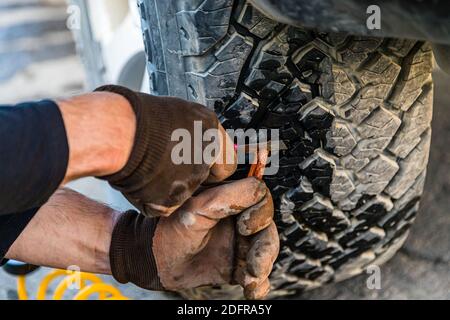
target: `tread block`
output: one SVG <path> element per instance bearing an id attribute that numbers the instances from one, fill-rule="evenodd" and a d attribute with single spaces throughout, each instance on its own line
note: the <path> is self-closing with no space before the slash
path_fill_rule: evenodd
<path id="1" fill-rule="evenodd" d="M 375 253 L 371 250 L 355 249 L 348 249 L 342 256 L 330 263 L 336 269 L 337 269 L 333 279 L 336 281 L 342 281 L 359 274 L 363 272 L 365 266 L 369 264 L 374 261 L 376 257 Z"/>
<path id="2" fill-rule="evenodd" d="M 299 110 L 299 118 L 300 122 L 307 132 L 310 137 L 314 140 L 320 141 L 323 145 L 327 145 L 328 133 L 332 125 L 334 119 L 334 115 L 327 109 L 325 104 L 318 99 L 314 99 Z"/>
<path id="3" fill-rule="evenodd" d="M 304 237 L 299 239 L 295 243 L 295 248 L 296 252 L 300 252 L 304 254 L 313 259 L 319 259 L 324 257 L 328 255 L 329 250 L 328 243 L 328 237 L 324 233 L 320 233 L 311 231 Z"/>
<path id="4" fill-rule="evenodd" d="M 374 227 L 373 227 L 368 230 L 359 234 L 353 239 L 345 244 L 345 246 L 350 248 L 355 247 L 359 248 L 357 249 L 364 248 L 371 248 L 372 245 L 378 242 L 385 237 L 386 233 L 382 228 Z"/>
<path id="5" fill-rule="evenodd" d="M 252 98 L 245 94 L 241 94 L 237 100 L 229 107 L 227 109 L 223 114 L 224 119 L 221 121 L 224 126 L 228 128 L 232 128 L 236 129 L 246 127 L 250 122 L 253 116 L 257 109 L 257 103 Z M 216 112 L 221 112 L 216 109 Z"/>
<path id="6" fill-rule="evenodd" d="M 270 100 L 276 97 L 293 79 L 293 77 L 285 65 L 288 58 L 282 56 L 273 54 L 268 52 L 262 52 L 259 56 L 245 81 L 245 84 L 257 92 L 260 98 L 267 100 Z"/>
<path id="7" fill-rule="evenodd" d="M 275 21 L 270 19 L 265 16 L 252 6 L 248 4 L 245 4 L 245 8 L 242 11 L 240 16 L 238 17 L 237 22 L 243 26 L 253 34 L 260 38 L 264 38 L 268 36 L 273 30 L 278 23 Z"/>
<path id="8" fill-rule="evenodd" d="M 346 171 L 337 169 L 333 171 L 333 176 L 330 188 L 331 199 L 335 202 L 341 201 L 348 197 L 355 189 L 355 184 L 349 176 Z"/>
<path id="9" fill-rule="evenodd" d="M 391 138 L 397 131 L 401 124 L 401 120 L 394 114 L 390 112 L 386 109 L 382 107 L 379 107 L 371 113 L 371 115 L 364 120 L 359 127 L 355 128 L 358 132 L 360 137 L 367 139 L 368 138 L 377 138 L 384 137 Z"/>
<path id="10" fill-rule="evenodd" d="M 334 160 L 324 152 L 320 150 L 318 150 L 311 156 L 305 160 L 300 164 L 300 168 L 305 176 L 308 178 L 315 191 L 320 193 L 325 196 L 329 196 L 330 192 L 330 187 L 332 179 L 332 173 L 335 166 Z"/>
<path id="11" fill-rule="evenodd" d="M 388 44 L 387 42 L 386 48 L 391 52 L 398 57 L 405 57 L 411 50 L 415 44 L 415 41 L 406 39 L 389 39 Z"/>
<path id="12" fill-rule="evenodd" d="M 395 200 L 394 205 L 394 211 L 398 211 L 402 209 L 411 201 L 416 198 L 419 199 L 422 193 L 425 183 L 426 174 L 426 170 L 424 170 L 415 180 L 413 184 L 406 193 L 402 195 L 399 199 Z"/>
<path id="13" fill-rule="evenodd" d="M 336 104 L 342 104 L 349 101 L 352 98 L 356 91 L 356 87 L 354 83 L 350 79 L 347 73 L 342 69 L 338 67 L 333 67 L 333 79 L 330 84 L 334 89 L 334 99 Z"/>
<path id="14" fill-rule="evenodd" d="M 343 157 L 339 161 L 341 166 L 347 170 L 350 170 L 355 172 L 356 173 L 358 172 L 370 162 L 370 159 L 366 158 L 356 158 L 354 155 L 350 154 Z"/>
<path id="15" fill-rule="evenodd" d="M 359 138 L 361 139 L 352 153 L 357 158 L 373 158 L 382 153 L 391 141 L 401 124 L 401 120 L 394 114 L 382 107 L 379 107 L 372 112 L 356 129 L 359 134 Z"/>
<path id="16" fill-rule="evenodd" d="M 395 63 L 390 58 L 383 54 L 378 53 L 371 57 L 369 62 L 365 65 L 360 73 L 359 77 L 364 85 L 374 84 L 378 84 L 379 97 L 384 98 L 388 94 L 393 82 L 396 80 L 402 67 Z"/>
<path id="17" fill-rule="evenodd" d="M 366 86 L 357 91 L 351 100 L 346 103 L 339 108 L 338 113 L 342 118 L 353 123 L 356 127 L 358 125 L 377 108 L 383 104 L 383 100 L 382 95 L 378 94 L 377 86 L 372 85 L 370 86 Z"/>
<path id="18" fill-rule="evenodd" d="M 399 76 L 400 78 L 389 98 L 388 101 L 397 108 L 402 110 L 407 111 L 419 96 L 425 83 L 431 81 L 432 61 L 432 53 L 430 45 L 428 44 L 417 43 L 415 47 L 412 49 L 413 53 L 404 59 L 402 71 Z"/>
<path id="19" fill-rule="evenodd" d="M 382 219 L 378 224 L 384 229 L 391 233 L 397 234 L 399 230 L 403 229 L 404 227 L 409 225 L 415 217 L 417 210 L 419 198 L 414 198 L 403 208 L 401 210 L 392 212 Z"/>
<path id="20" fill-rule="evenodd" d="M 350 221 L 348 219 L 341 211 L 334 208 L 330 201 L 316 194 L 313 199 L 305 203 L 295 215 L 297 219 L 305 224 L 308 228 L 331 235 L 345 230 L 350 225 Z"/>
<path id="21" fill-rule="evenodd" d="M 391 152 L 401 158 L 405 158 L 417 145 L 421 141 L 421 136 L 430 126 L 432 118 L 432 109 L 428 107 L 432 102 L 433 97 L 432 94 L 432 87 L 431 85 L 424 88 L 420 97 L 412 105 L 403 118 L 403 125 L 394 138 L 389 148 Z"/>
<path id="22" fill-rule="evenodd" d="M 357 141 L 350 130 L 346 123 L 340 119 L 336 119 L 332 125 L 332 129 L 330 134 L 331 136 L 327 142 L 327 148 L 332 149 L 334 153 L 338 156 L 344 156 L 350 154 L 357 144 Z"/>
<path id="23" fill-rule="evenodd" d="M 393 160 L 383 155 L 379 155 L 379 156 L 370 162 L 369 164 L 356 174 L 359 183 L 357 187 L 360 191 L 361 194 L 375 195 L 383 191 L 397 172 L 399 169 L 399 165 Z"/>
<path id="24" fill-rule="evenodd" d="M 431 134 L 429 129 L 421 138 L 421 142 L 417 146 L 405 159 L 400 162 L 400 170 L 386 189 L 385 192 L 390 195 L 395 199 L 399 199 L 415 182 L 417 178 L 426 168 L 429 156 L 428 151 L 430 146 Z"/>
<path id="25" fill-rule="evenodd" d="M 344 63 L 352 68 L 356 68 L 364 61 L 368 58 L 370 54 L 378 48 L 381 44 L 383 40 L 381 38 L 367 37 L 353 37 L 345 47 L 340 48 L 339 52 L 341 59 Z"/>
<path id="26" fill-rule="evenodd" d="M 199 6 L 194 8 L 184 7 L 176 14 L 179 36 L 181 44 L 181 50 L 183 55 L 201 55 L 210 49 L 227 34 L 229 22 L 231 16 L 233 0 L 204 0 Z M 188 3 L 190 1 L 183 1 Z"/>
<path id="27" fill-rule="evenodd" d="M 305 176 L 300 177 L 300 181 L 299 185 L 295 188 L 290 189 L 285 195 L 288 200 L 295 204 L 296 209 L 297 208 L 301 206 L 305 203 L 313 198 L 313 195 L 314 191 L 311 184 Z"/>
<path id="28" fill-rule="evenodd" d="M 241 68 L 242 68 L 245 62 L 245 56 L 251 52 L 252 44 L 248 43 L 243 37 L 236 33 L 226 41 L 224 45 L 215 55 L 216 61 L 209 67 L 207 71 L 202 73 L 192 72 L 187 72 L 186 75 L 189 99 L 203 104 L 214 110 L 218 104 L 222 106 L 235 95 L 235 91 L 237 86 Z"/>

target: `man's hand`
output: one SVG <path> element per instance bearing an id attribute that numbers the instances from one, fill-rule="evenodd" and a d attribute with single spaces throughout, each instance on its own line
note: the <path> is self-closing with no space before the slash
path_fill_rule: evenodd
<path id="1" fill-rule="evenodd" d="M 213 112 L 198 104 L 171 97 L 158 97 L 136 92 L 117 86 L 103 86 L 93 93 L 57 101 L 64 121 L 69 147 L 69 162 L 64 183 L 86 176 L 97 176 L 108 181 L 115 188 L 122 192 L 128 200 L 147 216 L 166 216 L 171 214 L 193 194 L 202 183 L 219 182 L 230 176 L 236 170 L 236 156 L 233 143 L 226 133 Z M 180 141 L 172 141 L 172 134 L 177 132 L 190 134 L 188 149 L 187 163 L 176 164 L 171 154 Z M 209 141 L 203 141 L 203 134 L 215 130 L 216 136 Z M 211 159 L 204 158 L 211 153 Z M 213 152 L 204 152 L 206 148 Z"/>
<path id="2" fill-rule="evenodd" d="M 201 105 L 175 98 L 153 96 L 142 93 L 137 93 L 123 87 L 115 86 L 104 86 L 95 91 L 100 92 L 112 92 L 123 96 L 129 101 L 136 115 L 137 122 L 133 149 L 126 165 L 120 172 L 103 178 L 119 191 L 146 216 L 168 216 L 184 203 L 196 190 L 203 182 L 216 182 L 224 180 L 232 174 L 236 168 L 235 152 L 233 143 L 223 129 L 214 113 Z M 188 143 L 190 154 L 187 158 L 187 163 L 175 164 L 173 149 L 181 141 L 172 141 L 172 135 L 176 131 L 190 134 Z M 214 130 L 218 141 L 214 141 L 216 148 L 209 162 L 204 157 L 205 149 L 212 141 L 204 141 L 203 136 L 206 132 L 212 132 Z"/>
<path id="3" fill-rule="evenodd" d="M 279 239 L 273 220 L 273 204 L 270 194 L 264 184 L 253 178 L 249 178 L 209 189 L 190 199 L 169 217 L 157 219 L 147 218 L 135 212 L 120 213 L 70 190 L 60 189 L 38 212 L 7 253 L 6 257 L 34 264 L 64 269 L 74 264 L 86 272 L 112 274 L 120 283 L 132 282 L 146 289 L 161 290 L 179 290 L 214 284 L 238 284 L 242 286 L 246 297 L 252 299 L 263 298 L 269 289 L 268 277 L 279 250 Z"/>
<path id="4" fill-rule="evenodd" d="M 271 196 L 264 183 L 254 178 L 248 178 L 209 189 L 190 199 L 170 216 L 154 220 L 126 212 L 119 220 L 113 234 L 111 248 L 111 269 L 116 279 L 121 283 L 131 282 L 148 289 L 183 290 L 207 285 L 236 284 L 243 286 L 245 296 L 250 299 L 260 299 L 266 296 L 271 287 L 268 278 L 279 250 L 279 238 L 273 219 L 274 208 Z"/>
<path id="5" fill-rule="evenodd" d="M 153 243 L 153 248 L 159 275 L 165 289 L 178 290 L 208 285 L 236 283 L 242 286 L 246 297 L 250 299 L 260 299 L 266 296 L 270 288 L 268 277 L 278 254 L 279 242 L 277 230 L 273 220 L 274 209 L 271 196 L 265 184 L 254 178 L 245 179 L 210 189 L 189 200 L 169 218 L 161 218 L 157 225 Z"/>

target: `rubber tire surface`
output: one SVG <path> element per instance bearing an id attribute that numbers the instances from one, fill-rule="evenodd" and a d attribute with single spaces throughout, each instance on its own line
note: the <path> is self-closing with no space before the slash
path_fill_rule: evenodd
<path id="1" fill-rule="evenodd" d="M 231 0 L 139 0 L 152 90 L 155 94 L 176 96 L 201 103 L 216 111 L 224 125 L 229 128 L 275 128 L 280 130 L 282 139 L 289 149 L 280 154 L 280 169 L 277 175 L 264 178 L 273 194 L 276 205 L 276 219 L 281 239 L 281 252 L 272 274 L 273 296 L 292 294 L 356 275 L 372 264 L 381 264 L 392 256 L 403 244 L 416 214 L 425 179 L 430 142 L 433 88 L 431 76 L 432 54 L 429 44 L 410 40 L 370 38 L 318 32 L 279 24 L 265 17 L 245 1 Z M 195 289 L 184 294 L 191 298 L 240 297 L 234 287 Z"/>

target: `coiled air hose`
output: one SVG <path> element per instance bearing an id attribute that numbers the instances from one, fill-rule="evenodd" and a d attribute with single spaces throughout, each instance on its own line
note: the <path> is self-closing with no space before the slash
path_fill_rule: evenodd
<path id="1" fill-rule="evenodd" d="M 112 285 L 106 283 L 98 276 L 94 274 L 76 271 L 54 269 L 46 275 L 40 282 L 37 289 L 36 300 L 46 300 L 49 286 L 55 281 L 59 279 L 59 283 L 57 284 L 51 299 L 56 300 L 61 300 L 65 297 L 69 290 L 74 290 L 75 286 L 76 292 L 73 296 L 72 300 L 89 300 L 96 297 L 100 300 L 129 300 L 119 290 Z M 10 261 L 3 267 L 6 272 L 17 277 L 17 291 L 19 300 L 30 300 L 26 284 L 26 277 L 37 269 L 37 267 L 15 261 Z"/>

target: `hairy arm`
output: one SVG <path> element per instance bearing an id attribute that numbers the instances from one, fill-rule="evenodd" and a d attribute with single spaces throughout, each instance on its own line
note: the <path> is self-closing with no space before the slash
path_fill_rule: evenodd
<path id="1" fill-rule="evenodd" d="M 134 139 L 136 123 L 134 112 L 126 99 L 118 94 L 103 92 L 96 92 L 57 101 L 64 123 L 70 152 L 69 153 L 68 165 L 63 184 L 87 176 L 103 176 L 115 173 L 124 167 L 130 155 Z"/>
<path id="2" fill-rule="evenodd" d="M 9 215 L 40 207 L 44 204 L 60 185 L 81 177 L 110 175 L 122 169 L 127 161 L 132 148 L 136 124 L 136 118 L 130 104 L 121 95 L 105 92 L 87 94 L 55 102 L 48 100 L 20 104 L 15 106 L 1 106 L 0 111 L 0 186 L 0 215 Z"/>
<path id="3" fill-rule="evenodd" d="M 111 274 L 109 252 L 113 228 L 120 213 L 104 205 L 89 199 L 69 189 L 59 189 L 37 213 L 8 251 L 6 258 L 18 260 L 37 265 L 64 269 L 74 265 L 78 266 L 82 271 L 105 274 Z"/>

